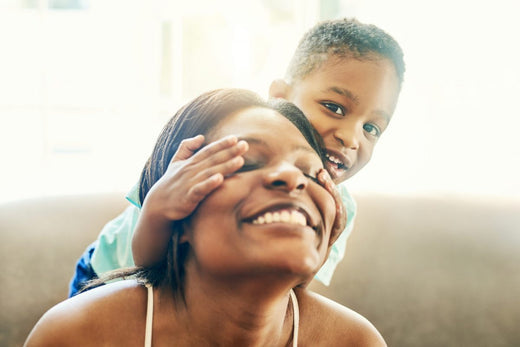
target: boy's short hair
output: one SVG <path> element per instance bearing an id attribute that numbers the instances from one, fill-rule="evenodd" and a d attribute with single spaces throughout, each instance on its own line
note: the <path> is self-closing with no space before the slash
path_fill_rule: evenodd
<path id="1" fill-rule="evenodd" d="M 405 65 L 402 50 L 397 41 L 384 31 L 375 25 L 362 23 L 354 18 L 345 18 L 320 22 L 308 31 L 300 41 L 287 69 L 286 78 L 289 83 L 302 79 L 318 68 L 331 56 L 364 60 L 387 58 L 394 64 L 400 83 L 404 80 Z"/>

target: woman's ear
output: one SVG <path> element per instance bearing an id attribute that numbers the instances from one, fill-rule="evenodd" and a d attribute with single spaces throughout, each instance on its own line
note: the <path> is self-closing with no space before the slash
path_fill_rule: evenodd
<path id="1" fill-rule="evenodd" d="M 291 87 L 285 80 L 281 79 L 275 79 L 271 84 L 269 90 L 269 97 L 272 98 L 280 98 L 288 100 L 289 93 L 291 89 Z"/>
<path id="2" fill-rule="evenodd" d="M 178 237 L 179 243 L 179 244 L 190 243 L 190 228 L 186 220 L 184 220 L 181 224 L 180 226 L 181 234 L 179 238 Z"/>
<path id="3" fill-rule="evenodd" d="M 189 243 L 189 239 L 186 233 L 184 233 L 180 236 L 179 240 L 180 244 Z"/>

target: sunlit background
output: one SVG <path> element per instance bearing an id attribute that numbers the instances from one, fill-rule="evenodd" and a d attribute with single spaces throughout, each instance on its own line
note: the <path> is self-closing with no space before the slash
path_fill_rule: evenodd
<path id="1" fill-rule="evenodd" d="M 162 126 L 180 105 L 204 91 L 221 87 L 240 87 L 253 89 L 265 97 L 271 80 L 282 76 L 299 39 L 306 30 L 321 19 L 355 16 L 362 21 L 378 25 L 396 38 L 403 47 L 407 66 L 404 85 L 394 119 L 376 148 L 372 162 L 350 181 L 350 190 L 410 194 L 451 194 L 520 197 L 520 111 L 519 100 L 520 90 L 519 5 L 514 1 L 443 0 L 431 1 L 403 0 L 219 0 L 164 1 L 103 0 L 0 0 L 0 201 L 52 195 L 109 191 L 124 192 L 134 184 Z"/>

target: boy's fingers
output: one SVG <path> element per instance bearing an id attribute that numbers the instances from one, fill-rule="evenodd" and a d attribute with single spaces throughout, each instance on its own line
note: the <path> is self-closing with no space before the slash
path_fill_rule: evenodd
<path id="1" fill-rule="evenodd" d="M 336 241 L 336 240 L 344 230 L 346 226 L 347 220 L 347 215 L 346 210 L 342 202 L 340 201 L 338 205 L 337 203 L 336 217 L 334 225 L 333 234 L 333 240 L 331 244 Z"/>
<path id="2" fill-rule="evenodd" d="M 202 177 L 200 182 L 193 185 L 191 189 L 188 192 L 190 202 L 197 203 L 204 198 L 215 189 L 223 183 L 224 177 L 235 172 L 237 170 L 243 165 L 244 161 L 242 157 L 238 156 L 222 164 L 211 167 L 197 175 L 199 180 Z"/>
<path id="3" fill-rule="evenodd" d="M 199 152 L 193 156 L 193 163 L 197 172 L 201 172 L 207 168 L 214 167 L 228 162 L 244 154 L 248 149 L 248 143 L 244 141 L 240 141 L 233 146 L 215 151 L 215 147 L 211 148 L 211 150 L 206 151 L 203 153 Z M 220 170 L 214 170 L 212 174 L 219 171 Z"/>
<path id="4" fill-rule="evenodd" d="M 321 170 L 318 174 L 318 178 L 320 182 L 327 190 L 333 197 L 335 202 L 336 208 L 336 215 L 333 226 L 331 236 L 331 244 L 334 242 L 344 229 L 346 225 L 347 219 L 347 214 L 340 195 L 337 189 L 330 176 L 326 170 Z"/>
<path id="5" fill-rule="evenodd" d="M 188 192 L 188 200 L 192 203 L 196 205 L 210 193 L 214 190 L 221 185 L 224 180 L 223 174 L 216 173 L 205 180 L 201 182 L 194 185 Z"/>
<path id="6" fill-rule="evenodd" d="M 238 155 L 245 150 L 247 150 L 247 143 L 244 141 L 238 141 L 237 136 L 228 136 L 206 145 L 199 151 L 193 157 L 196 162 L 202 161 L 208 158 L 214 158 L 218 154 L 224 151 L 229 150 L 232 152 L 237 151 L 235 152 L 239 154 L 233 154 Z"/>
<path id="7" fill-rule="evenodd" d="M 178 149 L 174 155 L 171 161 L 175 161 L 184 160 L 190 158 L 193 154 L 197 150 L 203 145 L 204 139 L 204 135 L 198 135 L 191 138 L 185 139 L 181 142 Z"/>
<path id="8" fill-rule="evenodd" d="M 206 170 L 200 170 L 197 175 L 199 180 L 205 180 L 211 177 L 216 174 L 220 174 L 224 176 L 224 177 L 232 174 L 242 167 L 244 163 L 244 160 L 242 156 L 237 156 L 219 164 L 209 166 Z"/>

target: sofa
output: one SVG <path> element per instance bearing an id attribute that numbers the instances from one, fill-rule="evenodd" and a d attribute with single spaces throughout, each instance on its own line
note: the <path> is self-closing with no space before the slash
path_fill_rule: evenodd
<path id="1" fill-rule="evenodd" d="M 520 201 L 515 199 L 450 196 L 398 196 L 355 193 L 358 204 L 358 214 L 353 232 L 348 242 L 347 252 L 329 287 L 314 282 L 310 288 L 353 309 L 368 318 L 380 331 L 390 346 L 520 346 Z M 46 310 L 67 297 L 68 285 L 76 260 L 90 242 L 94 240 L 104 224 L 128 206 L 122 194 L 108 193 L 91 195 L 50 197 L 4 203 L 0 205 L 0 317 L 0 346 L 21 346 L 33 326 Z"/>

